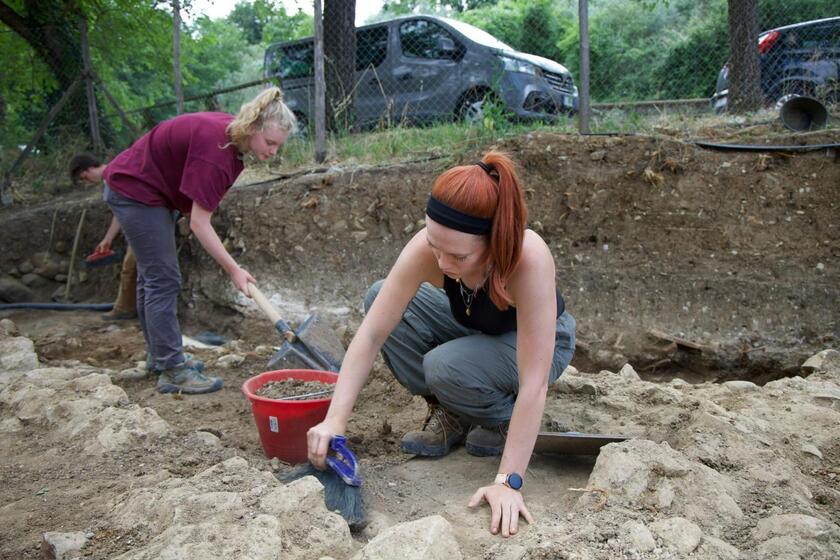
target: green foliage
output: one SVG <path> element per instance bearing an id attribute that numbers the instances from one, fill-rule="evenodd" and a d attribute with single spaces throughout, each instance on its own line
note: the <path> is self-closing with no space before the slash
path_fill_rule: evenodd
<path id="1" fill-rule="evenodd" d="M 269 44 L 273 42 L 291 40 L 304 37 L 313 33 L 312 17 L 299 10 L 296 14 L 289 14 L 283 3 L 278 0 L 254 0 L 253 2 L 243 1 L 239 2 L 225 20 L 241 29 L 248 43 L 253 45 L 258 44 Z"/>

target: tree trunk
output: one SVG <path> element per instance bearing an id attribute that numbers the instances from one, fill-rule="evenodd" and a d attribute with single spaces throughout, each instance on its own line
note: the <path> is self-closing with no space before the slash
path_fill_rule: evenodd
<path id="1" fill-rule="evenodd" d="M 323 14 L 326 97 L 326 125 L 333 131 L 349 129 L 353 122 L 353 93 L 355 82 L 355 56 L 356 46 L 355 23 L 355 0 L 325 0 Z"/>
<path id="2" fill-rule="evenodd" d="M 757 39 L 760 31 L 758 21 L 758 0 L 728 0 L 729 43 L 730 47 L 729 76 L 729 85 L 727 107 L 730 112 L 739 113 L 758 110 L 762 105 L 762 97 L 760 81 L 759 52 L 757 46 Z"/>

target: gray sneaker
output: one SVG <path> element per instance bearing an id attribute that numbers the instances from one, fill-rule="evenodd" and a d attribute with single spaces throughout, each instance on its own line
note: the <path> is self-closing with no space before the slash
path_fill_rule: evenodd
<path id="1" fill-rule="evenodd" d="M 192 355 L 188 353 L 184 353 L 185 360 L 185 364 L 195 369 L 199 372 L 203 372 L 205 364 L 202 361 L 194 359 Z M 158 372 L 154 369 L 152 356 L 148 351 L 146 354 L 146 363 L 145 367 L 147 374 L 157 374 Z"/>
<path id="2" fill-rule="evenodd" d="M 447 455 L 453 447 L 463 441 L 466 433 L 466 428 L 456 416 L 438 404 L 429 404 L 429 409 L 422 429 L 406 433 L 401 440 L 400 447 L 403 452 L 417 455 L 434 457 Z"/>
<path id="3" fill-rule="evenodd" d="M 508 424 L 506 423 L 491 427 L 476 426 L 472 428 L 466 438 L 465 447 L 468 453 L 472 455 L 481 457 L 490 456 L 499 456 L 503 454 L 508 428 Z"/>
<path id="4" fill-rule="evenodd" d="M 173 393 L 200 394 L 214 392 L 222 388 L 224 381 L 220 378 L 206 376 L 193 366 L 186 362 L 185 363 L 170 369 L 160 371 L 157 383 L 157 390 L 161 393 Z"/>

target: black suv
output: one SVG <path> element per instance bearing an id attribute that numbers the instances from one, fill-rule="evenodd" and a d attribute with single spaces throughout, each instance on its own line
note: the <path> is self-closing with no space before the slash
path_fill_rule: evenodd
<path id="1" fill-rule="evenodd" d="M 788 25 L 760 33 L 758 40 L 760 56 L 761 87 L 767 104 L 780 104 L 792 97 L 805 95 L 836 102 L 840 96 L 840 16 Z M 727 108 L 729 63 L 721 69 L 717 80 L 715 93 L 712 98 L 712 106 L 716 112 L 723 112 Z"/>

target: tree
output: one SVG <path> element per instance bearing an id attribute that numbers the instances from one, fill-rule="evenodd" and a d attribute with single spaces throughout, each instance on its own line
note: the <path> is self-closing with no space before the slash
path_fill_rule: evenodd
<path id="1" fill-rule="evenodd" d="M 758 110 L 762 104 L 762 98 L 760 84 L 759 52 L 756 45 L 756 41 L 760 30 L 758 23 L 758 0 L 728 0 L 729 11 L 728 18 L 730 53 L 728 110 L 735 113 Z"/>
<path id="2" fill-rule="evenodd" d="M 355 77 L 355 58 L 356 46 L 355 21 L 355 0 L 326 0 L 324 4 L 324 54 L 325 62 L 324 69 L 326 85 L 326 124 L 332 130 L 348 129 L 352 122 L 352 106 Z"/>

